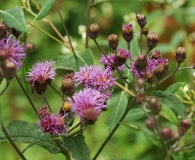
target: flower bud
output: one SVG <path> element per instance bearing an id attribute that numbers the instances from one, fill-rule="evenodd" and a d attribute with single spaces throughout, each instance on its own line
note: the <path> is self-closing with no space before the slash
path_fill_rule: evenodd
<path id="1" fill-rule="evenodd" d="M 179 131 L 179 135 L 182 136 L 186 133 L 191 126 L 190 120 L 188 119 L 184 119 L 186 120 L 182 120 L 180 124 Z"/>
<path id="2" fill-rule="evenodd" d="M 159 50 L 155 50 L 152 52 L 151 59 L 156 59 L 154 60 L 162 58 L 162 54 Z"/>
<path id="3" fill-rule="evenodd" d="M 15 76 L 16 72 L 16 67 L 14 63 L 9 61 L 6 61 L 4 64 L 3 68 L 4 72 L 4 75 L 7 80 L 10 80 Z"/>
<path id="4" fill-rule="evenodd" d="M 75 91 L 75 89 L 74 84 L 72 80 L 73 74 L 69 74 L 65 76 L 62 81 L 61 90 L 63 93 L 64 94 L 71 97 L 73 95 Z"/>
<path id="5" fill-rule="evenodd" d="M 152 96 L 153 97 L 150 97 L 148 104 L 149 102 L 149 108 L 152 112 L 153 114 L 158 115 L 160 113 L 161 109 L 161 105 L 159 101 L 156 97 Z"/>
<path id="6" fill-rule="evenodd" d="M 135 101 L 139 104 L 140 104 L 146 101 L 146 95 L 143 93 L 138 93 L 136 96 L 136 97 Z"/>
<path id="7" fill-rule="evenodd" d="M 155 123 L 154 119 L 150 118 L 146 120 L 145 123 L 146 127 L 150 130 L 154 130 L 155 128 Z"/>
<path id="8" fill-rule="evenodd" d="M 99 25 L 98 27 L 97 23 L 93 23 L 95 24 L 91 24 L 89 30 L 88 28 L 89 37 L 92 39 L 96 39 L 99 35 Z"/>
<path id="9" fill-rule="evenodd" d="M 123 24 L 122 27 L 122 31 L 123 39 L 128 42 L 130 42 L 133 38 L 134 34 L 133 29 L 133 25 L 132 24 L 126 25 Z"/>
<path id="10" fill-rule="evenodd" d="M 129 57 L 130 59 L 130 51 L 127 51 L 122 48 L 119 48 L 121 49 L 117 51 L 116 56 L 114 60 L 114 65 L 116 66 L 120 66 L 124 64 Z"/>
<path id="11" fill-rule="evenodd" d="M 137 78 L 136 80 L 135 78 L 135 83 L 138 88 L 141 89 L 145 87 L 145 84 L 146 82 L 144 78 Z"/>
<path id="12" fill-rule="evenodd" d="M 65 100 L 63 107 L 62 106 L 61 111 L 62 111 L 66 112 L 64 113 L 71 112 L 71 103 L 70 103 L 66 101 Z"/>
<path id="13" fill-rule="evenodd" d="M 142 34 L 146 36 L 147 36 L 149 32 L 148 28 L 143 27 L 145 28 L 142 29 Z"/>
<path id="14" fill-rule="evenodd" d="M 151 83 L 154 81 L 154 74 L 152 72 L 148 72 L 147 70 L 146 74 L 145 78 L 146 76 L 146 82 Z"/>
<path id="15" fill-rule="evenodd" d="M 7 55 L 5 51 L 6 50 L 0 49 L 0 64 L 1 64 L 7 59 Z"/>
<path id="16" fill-rule="evenodd" d="M 89 124 L 90 125 L 94 124 L 97 119 L 98 115 L 99 115 L 98 111 L 94 108 L 88 108 L 84 109 L 84 110 L 83 114 L 84 112 L 85 123 Z"/>
<path id="17" fill-rule="evenodd" d="M 147 44 L 149 49 L 153 49 L 157 44 L 159 40 L 159 37 L 156 33 L 152 32 L 148 34 L 147 39 Z"/>
<path id="18" fill-rule="evenodd" d="M 172 138 L 173 132 L 171 128 L 165 127 L 167 128 L 163 128 L 160 133 L 160 138 L 161 136 L 162 140 L 171 140 Z"/>
<path id="19" fill-rule="evenodd" d="M 146 17 L 142 14 L 136 13 L 136 18 L 138 23 L 141 28 L 142 28 L 146 25 L 147 21 L 146 23 Z"/>
<path id="20" fill-rule="evenodd" d="M 35 49 L 36 49 L 34 44 L 30 42 L 28 42 L 24 44 L 24 49 L 25 53 L 29 54 L 35 51 Z"/>
<path id="21" fill-rule="evenodd" d="M 186 48 L 184 47 L 178 47 L 178 48 L 175 54 L 176 54 L 176 58 L 175 56 L 177 62 L 180 64 L 181 63 L 186 59 L 186 53 L 187 55 Z"/>
<path id="22" fill-rule="evenodd" d="M 112 34 L 107 37 L 107 38 L 109 45 L 109 47 L 116 51 L 116 49 L 118 46 L 118 42 L 119 40 L 117 35 L 116 34 Z"/>
<path id="23" fill-rule="evenodd" d="M 145 54 L 140 54 L 142 55 L 139 55 L 135 61 L 135 67 L 138 71 L 142 71 L 143 70 L 147 67 L 148 63 L 147 58 Z"/>

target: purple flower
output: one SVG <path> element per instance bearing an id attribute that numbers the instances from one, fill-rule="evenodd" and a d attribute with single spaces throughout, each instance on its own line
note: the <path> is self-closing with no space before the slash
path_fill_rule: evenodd
<path id="1" fill-rule="evenodd" d="M 64 121 L 64 116 L 63 118 L 60 114 L 56 114 L 52 113 L 49 115 L 45 115 L 47 116 L 43 117 L 39 120 L 39 124 L 42 132 L 49 132 L 50 134 L 54 134 L 58 135 L 63 132 L 66 132 L 66 129 Z"/>
<path id="2" fill-rule="evenodd" d="M 112 70 L 116 69 L 113 67 L 115 66 L 113 66 L 116 55 L 117 54 L 113 54 L 109 53 L 110 54 L 106 55 L 106 58 L 102 53 L 101 59 L 100 57 L 100 61 L 103 65 L 104 63 L 105 68 L 110 68 Z M 122 66 L 118 66 L 119 71 L 122 71 L 124 69 L 124 65 L 120 65 Z"/>
<path id="3" fill-rule="evenodd" d="M 15 64 L 16 68 L 19 69 L 22 67 L 22 63 L 21 59 L 23 59 L 24 58 L 26 54 L 24 52 L 24 48 L 23 44 L 21 45 L 19 45 L 19 41 L 17 39 L 13 39 L 13 37 L 9 36 L 8 38 L 4 38 L 1 40 L 0 41 L 0 49 L 3 49 L 7 55 L 8 59 Z"/>
<path id="4" fill-rule="evenodd" d="M 106 108 L 105 101 L 106 103 L 106 99 L 105 96 L 102 95 L 100 91 L 94 89 L 88 88 L 84 88 L 84 89 L 77 93 L 73 96 L 73 100 L 71 99 L 69 99 L 69 101 L 72 105 L 72 110 L 79 116 L 80 116 L 81 121 L 88 120 L 86 121 L 94 122 L 96 121 L 99 115 L 102 111 L 102 109 Z"/>
<path id="5" fill-rule="evenodd" d="M 46 90 L 47 86 L 47 84 L 50 84 L 52 80 L 53 80 L 56 73 L 55 74 L 55 69 L 52 67 L 54 63 L 54 61 L 46 61 L 42 62 L 37 62 L 33 65 L 31 70 L 28 72 L 27 76 L 31 77 L 26 79 L 31 85 L 32 91 L 36 90 L 38 94 L 39 93 L 40 94 Z"/>
<path id="6" fill-rule="evenodd" d="M 113 78 L 112 73 L 112 71 L 108 68 L 107 67 L 104 71 L 100 66 L 84 66 L 83 68 L 82 66 L 78 72 L 75 72 L 73 79 L 76 83 L 77 87 L 80 84 L 85 85 L 83 86 L 88 87 L 96 89 L 102 92 L 109 90 L 112 86 L 113 88 L 116 78 Z"/>
<path id="7" fill-rule="evenodd" d="M 130 59 L 131 54 L 130 51 L 128 51 L 122 48 L 121 47 L 117 53 L 117 57 L 118 56 L 122 57 L 127 60 L 129 57 Z"/>

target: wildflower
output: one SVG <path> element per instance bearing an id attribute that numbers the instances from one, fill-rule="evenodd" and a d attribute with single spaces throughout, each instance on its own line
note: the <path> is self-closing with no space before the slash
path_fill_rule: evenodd
<path id="1" fill-rule="evenodd" d="M 100 91 L 94 89 L 88 88 L 84 88 L 84 89 L 77 93 L 73 96 L 73 100 L 71 99 L 69 99 L 69 101 L 72 105 L 72 110 L 79 116 L 80 116 L 81 121 L 95 122 L 100 114 L 101 114 L 102 110 L 102 109 L 106 108 L 105 101 L 106 103 L 106 99 L 105 96 L 102 95 Z"/>
<path id="2" fill-rule="evenodd" d="M 114 64 L 117 66 L 120 66 L 125 63 L 125 61 L 129 58 L 130 58 L 131 53 L 129 52 L 131 51 L 127 51 L 122 48 L 120 48 L 117 52 L 116 56 L 114 60 Z"/>
<path id="3" fill-rule="evenodd" d="M 153 49 L 157 44 L 159 40 L 159 37 L 156 33 L 152 32 L 148 34 L 147 39 L 147 44 L 149 49 Z"/>
<path id="4" fill-rule="evenodd" d="M 88 28 L 89 37 L 92 39 L 96 39 L 99 35 L 99 27 L 97 23 L 93 23 L 95 24 L 91 24 L 89 30 Z"/>
<path id="5" fill-rule="evenodd" d="M 123 39 L 128 42 L 130 42 L 133 38 L 134 34 L 133 29 L 133 25 L 132 24 L 128 24 L 128 25 L 123 24 L 122 27 L 122 31 Z"/>
<path id="6" fill-rule="evenodd" d="M 33 92 L 35 90 L 38 94 L 42 94 L 46 89 L 48 84 L 50 84 L 52 80 L 53 80 L 56 73 L 55 74 L 55 69 L 52 67 L 54 63 L 54 61 L 46 61 L 42 62 L 37 62 L 33 65 L 31 70 L 29 71 L 27 76 L 31 77 L 25 79 L 31 84 L 31 88 Z"/>
<path id="7" fill-rule="evenodd" d="M 186 53 L 186 48 L 184 47 L 178 47 L 177 51 L 175 53 L 176 57 L 175 57 L 177 62 L 180 64 L 181 63 L 186 59 L 187 51 Z"/>
<path id="8" fill-rule="evenodd" d="M 107 37 L 107 38 L 110 48 L 113 48 L 111 49 L 116 50 L 117 46 L 118 46 L 118 42 L 119 40 L 117 35 L 116 34 L 112 34 Z"/>
<path id="9" fill-rule="evenodd" d="M 83 68 L 82 66 L 78 72 L 75 72 L 73 79 L 76 83 L 77 87 L 80 84 L 84 85 L 86 87 L 94 88 L 102 92 L 106 90 L 106 91 L 110 89 L 114 85 L 116 78 L 113 78 L 112 76 L 112 72 L 109 67 L 104 70 L 102 70 L 100 66 L 84 66 Z"/>
<path id="10" fill-rule="evenodd" d="M 106 54 L 106 58 L 102 53 L 101 59 L 100 57 L 100 62 L 105 65 L 103 66 L 106 68 L 108 68 L 113 71 L 115 69 L 114 65 L 115 57 L 116 59 L 116 54 L 111 54 L 110 52 L 107 56 Z M 124 65 L 120 65 L 122 66 L 118 66 L 118 70 L 121 71 L 124 69 Z"/>
<path id="11" fill-rule="evenodd" d="M 0 41 L 0 49 L 4 50 L 6 54 L 8 59 L 15 64 L 16 68 L 19 69 L 21 68 L 22 64 L 21 58 L 22 60 L 25 56 L 23 44 L 21 45 L 19 45 L 19 41 L 18 40 L 13 38 L 14 37 L 9 36 L 8 38 L 4 38 L 1 40 Z"/>
<path id="12" fill-rule="evenodd" d="M 138 23 L 141 28 L 142 28 L 146 25 L 147 21 L 146 23 L 146 17 L 142 14 L 136 13 L 136 18 Z"/>

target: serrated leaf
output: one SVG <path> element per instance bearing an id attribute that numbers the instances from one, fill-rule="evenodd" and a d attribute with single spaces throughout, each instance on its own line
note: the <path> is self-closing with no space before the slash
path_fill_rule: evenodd
<path id="1" fill-rule="evenodd" d="M 38 14 L 35 18 L 35 20 L 40 20 L 46 16 L 47 16 L 50 11 L 54 5 L 56 1 L 57 0 L 46 0 L 41 7 L 41 8 Z"/>
<path id="2" fill-rule="evenodd" d="M 181 87 L 185 85 L 186 84 L 182 82 L 179 82 L 175 83 L 170 86 L 166 89 L 166 92 L 174 93 Z"/>
<path id="3" fill-rule="evenodd" d="M 179 124 L 179 122 L 174 112 L 168 107 L 164 105 L 163 104 L 162 109 L 160 113 L 160 115 L 168 120 L 174 124 L 178 126 Z"/>
<path id="4" fill-rule="evenodd" d="M 159 100 L 167 106 L 171 108 L 176 114 L 181 116 L 184 120 L 185 118 L 185 117 L 184 113 L 185 107 L 183 103 L 172 93 L 164 91 L 153 91 L 155 92 L 151 92 L 150 95 L 156 96 Z"/>
<path id="5" fill-rule="evenodd" d="M 130 110 L 127 115 L 123 121 L 124 122 L 135 121 L 139 119 L 144 117 L 145 115 L 144 111 L 140 108 L 134 108 L 130 109 Z"/>
<path id="6" fill-rule="evenodd" d="M 51 154 L 61 153 L 61 151 L 56 145 L 54 141 L 49 134 L 43 134 L 38 130 L 40 129 L 37 123 L 30 123 L 23 121 L 17 120 L 8 124 L 8 125 L 6 128 L 13 141 L 21 143 L 38 143 L 35 145 L 38 145 L 50 152 Z M 7 141 L 7 140 L 5 136 L 2 131 L 1 129 L 0 132 L 0 143 Z"/>
<path id="7" fill-rule="evenodd" d="M 139 55 L 140 54 L 140 50 L 138 41 L 137 37 L 134 37 L 131 42 L 131 48 L 130 46 L 131 52 L 132 55 L 130 56 L 134 57 Z"/>
<path id="8" fill-rule="evenodd" d="M 24 13 L 23 13 L 22 9 L 17 6 L 12 8 L 11 8 L 7 10 L 1 11 L 0 12 L 1 16 L 3 20 L 9 28 L 14 28 L 18 31 L 23 32 L 27 32 L 27 29 L 24 17 Z"/>
<path id="9" fill-rule="evenodd" d="M 108 121 L 108 131 L 111 132 L 112 130 L 118 122 L 124 112 L 126 107 L 128 103 L 128 99 L 129 95 L 124 91 L 123 90 L 120 94 L 116 94 L 112 96 L 108 102 L 108 108 L 111 108 L 112 110 L 109 116 Z"/>
<path id="10" fill-rule="evenodd" d="M 75 59 L 73 55 L 74 54 L 65 54 L 58 56 L 55 60 L 56 64 L 55 62 L 55 67 L 58 69 L 72 70 L 73 71 L 78 70 L 77 64 Z M 90 65 L 94 64 L 94 60 L 93 55 L 90 49 L 87 49 L 81 52 L 76 55 L 78 60 L 78 64 L 79 66 Z"/>
<path id="11" fill-rule="evenodd" d="M 84 137 L 84 136 L 80 134 L 74 137 L 66 138 L 64 140 L 64 144 L 67 149 L 71 152 L 73 159 L 78 160 L 90 160 L 90 155 L 89 150 L 85 142 Z"/>

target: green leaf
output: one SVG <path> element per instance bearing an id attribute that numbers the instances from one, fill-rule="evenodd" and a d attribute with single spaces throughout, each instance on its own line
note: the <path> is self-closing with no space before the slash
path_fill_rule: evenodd
<path id="1" fill-rule="evenodd" d="M 164 91 L 153 91 L 155 92 L 151 92 L 150 95 L 155 96 L 163 103 L 172 109 L 176 114 L 181 116 L 184 120 L 185 118 L 185 117 L 184 113 L 185 107 L 181 101 L 172 93 Z"/>
<path id="2" fill-rule="evenodd" d="M 1 109 L 1 105 L 0 107 L 0 121 L 1 119 L 2 113 Z"/>
<path id="3" fill-rule="evenodd" d="M 23 32 L 27 32 L 26 23 L 25 24 L 24 14 L 22 10 L 22 9 L 17 6 L 12 8 L 11 8 L 7 10 L 1 11 L 0 12 L 1 16 L 3 19 L 3 20 L 9 28 L 14 28 L 18 31 Z"/>
<path id="4" fill-rule="evenodd" d="M 73 54 L 71 54 L 67 53 L 69 54 L 65 54 L 58 56 L 55 60 L 55 67 L 58 69 L 72 70 L 73 71 L 78 70 L 77 64 Z M 85 50 L 81 52 L 76 55 L 78 60 L 78 65 L 81 66 L 88 65 L 92 65 L 94 64 L 94 60 L 92 52 L 90 49 L 85 49 Z"/>
<path id="5" fill-rule="evenodd" d="M 123 90 L 120 94 L 116 94 L 112 96 L 108 102 L 108 108 L 112 108 L 112 110 L 109 116 L 108 121 L 108 131 L 111 132 L 112 130 L 118 122 L 124 112 L 126 107 L 128 103 L 128 97 L 129 95 L 124 91 Z"/>
<path id="6" fill-rule="evenodd" d="M 144 117 L 145 115 L 144 111 L 140 108 L 134 108 L 130 109 L 130 110 L 127 115 L 123 121 L 123 122 L 134 121 L 135 121 Z"/>
<path id="7" fill-rule="evenodd" d="M 61 153 L 61 151 L 56 145 L 54 141 L 49 134 L 41 134 L 43 133 L 38 130 L 40 129 L 37 123 L 30 123 L 23 121 L 17 120 L 8 124 L 8 125 L 6 128 L 6 129 L 13 140 L 13 141 L 21 143 L 38 143 L 35 145 L 38 145 L 42 147 L 48 151 L 53 154 L 60 153 Z M 7 139 L 1 129 L 0 132 L 0 143 L 7 141 Z M 59 142 L 60 144 L 60 141 Z"/>
<path id="8" fill-rule="evenodd" d="M 90 160 L 90 155 L 89 150 L 85 142 L 84 137 L 83 135 L 79 134 L 78 135 L 74 137 L 66 138 L 64 140 L 64 144 L 65 146 L 72 154 L 73 159 L 78 160 Z"/>
<path id="9" fill-rule="evenodd" d="M 183 42 L 186 36 L 186 32 L 184 30 L 180 30 L 175 33 L 174 34 L 171 39 L 171 42 L 170 43 L 175 46 L 181 45 L 179 44 L 182 42 Z"/>
<path id="10" fill-rule="evenodd" d="M 164 54 L 169 53 L 175 50 L 176 46 L 172 44 L 166 44 L 162 43 L 158 45 L 156 45 L 158 46 L 154 48 L 157 50 L 159 50 Z"/>
<path id="11" fill-rule="evenodd" d="M 162 106 L 162 111 L 161 109 L 160 115 L 168 120 L 174 124 L 178 126 L 180 123 L 177 118 L 175 114 L 170 108 L 165 105 Z"/>
<path id="12" fill-rule="evenodd" d="M 185 85 L 186 84 L 182 82 L 179 82 L 175 83 L 170 86 L 166 89 L 166 92 L 174 93 L 178 91 L 177 90 L 181 87 Z"/>
<path id="13" fill-rule="evenodd" d="M 132 57 L 138 56 L 140 54 L 140 50 L 138 41 L 137 37 L 134 37 L 131 42 L 131 48 L 130 46 L 131 50 Z"/>
<path id="14" fill-rule="evenodd" d="M 41 8 L 38 14 L 35 18 L 35 20 L 40 20 L 46 16 L 47 16 L 47 15 L 50 11 L 54 5 L 56 1 L 57 0 L 46 0 L 41 7 Z"/>

